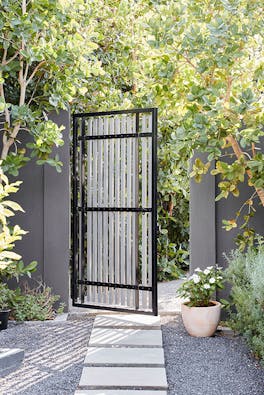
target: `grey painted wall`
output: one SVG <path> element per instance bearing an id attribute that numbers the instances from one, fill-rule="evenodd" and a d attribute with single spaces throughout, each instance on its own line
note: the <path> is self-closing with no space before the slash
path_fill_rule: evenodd
<path id="1" fill-rule="evenodd" d="M 28 263 L 34 260 L 38 260 L 38 271 L 34 273 L 33 278 L 43 280 L 47 285 L 52 287 L 53 292 L 60 295 L 62 300 L 68 308 L 69 294 L 69 257 L 70 249 L 69 245 L 70 241 L 69 237 L 70 221 L 70 172 L 69 174 L 70 162 L 69 135 L 70 131 L 70 113 L 62 110 L 59 114 L 55 113 L 50 114 L 50 118 L 59 125 L 65 125 L 64 136 L 64 146 L 54 150 L 54 152 L 59 154 L 60 159 L 63 163 L 62 173 L 57 173 L 56 169 L 48 165 L 39 166 L 33 161 L 29 162 L 25 167 L 21 169 L 18 179 L 23 181 L 19 191 L 14 198 L 24 209 L 26 213 L 16 215 L 15 222 L 30 233 L 24 236 L 22 241 L 17 242 L 17 246 L 16 251 L 22 255 L 24 263 Z"/>
<path id="2" fill-rule="evenodd" d="M 220 181 L 209 174 L 205 176 L 203 181 L 198 185 L 192 178 L 191 183 L 190 216 L 190 238 L 191 260 L 190 267 L 192 273 L 196 267 L 204 268 L 209 265 L 217 264 L 226 268 L 227 263 L 224 257 L 224 253 L 228 254 L 231 250 L 236 248 L 234 239 L 239 232 L 238 228 L 227 232 L 222 226 L 222 220 L 234 218 L 236 212 L 241 206 L 244 201 L 249 198 L 252 193 L 252 189 L 244 185 L 240 187 L 240 196 L 237 198 L 231 196 L 225 199 L 215 202 L 215 196 L 219 193 L 216 189 L 216 184 Z M 251 224 L 259 234 L 264 234 L 264 207 L 258 204 L 256 214 L 252 220 Z M 223 292 L 219 293 L 218 297 L 226 297 L 229 291 L 227 287 Z M 206 161 L 207 155 L 199 154 L 199 156 Z"/>
<path id="3" fill-rule="evenodd" d="M 214 265 L 216 258 L 216 245 L 215 222 L 215 178 L 209 175 L 205 175 L 202 183 L 198 184 L 191 178 L 190 191 L 190 250 L 190 267 L 192 273 L 195 268 L 199 267 L 202 269 Z M 199 155 L 202 160 L 206 160 L 206 155 Z M 192 162 L 194 162 L 197 156 L 197 154 L 192 158 Z"/>

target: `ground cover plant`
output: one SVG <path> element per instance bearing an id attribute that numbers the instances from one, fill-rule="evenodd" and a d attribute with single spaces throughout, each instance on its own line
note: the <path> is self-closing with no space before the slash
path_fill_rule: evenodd
<path id="1" fill-rule="evenodd" d="M 12 310 L 11 313 L 11 317 L 17 321 L 38 320 L 42 321 L 46 320 L 50 320 L 54 319 L 56 315 L 62 313 L 64 308 L 64 304 L 59 304 L 59 307 L 55 308 L 55 304 L 59 301 L 60 297 L 59 295 L 53 295 L 51 288 L 40 282 L 35 288 L 29 287 L 26 282 L 22 288 L 22 292 L 20 289 L 15 290 L 9 299 L 9 304 Z"/>
<path id="2" fill-rule="evenodd" d="M 234 311 L 230 310 L 230 324 L 233 329 L 244 336 L 250 348 L 256 357 L 260 358 L 264 364 L 264 273 L 264 243 L 257 248 L 250 247 L 247 252 L 235 251 L 227 258 L 229 266 L 226 271 L 227 280 L 231 283 L 230 303 L 230 307 Z"/>

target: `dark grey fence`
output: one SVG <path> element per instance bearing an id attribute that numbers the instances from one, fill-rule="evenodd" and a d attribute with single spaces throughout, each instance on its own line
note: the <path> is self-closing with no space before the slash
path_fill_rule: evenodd
<path id="1" fill-rule="evenodd" d="M 236 248 L 234 239 L 240 230 L 237 228 L 227 232 L 222 226 L 222 220 L 234 218 L 236 212 L 240 208 L 244 201 L 248 199 L 252 193 L 252 189 L 244 185 L 240 188 L 240 196 L 237 198 L 231 196 L 227 199 L 222 199 L 215 203 L 215 197 L 218 193 L 217 188 L 218 179 L 208 173 L 200 184 L 197 184 L 192 178 L 191 183 L 190 218 L 190 232 L 191 254 L 191 272 L 198 267 L 202 269 L 208 266 L 214 265 L 216 263 L 221 266 L 226 267 L 227 263 L 224 257 L 224 253 L 230 253 L 231 250 Z M 258 205 L 255 215 L 251 222 L 252 227 L 256 228 L 256 232 L 263 235 L 264 231 L 264 206 Z M 228 292 L 228 289 L 221 293 L 221 297 L 226 296 Z M 198 155 L 206 161 L 208 155 Z"/>
<path id="2" fill-rule="evenodd" d="M 56 149 L 63 164 L 62 173 L 57 173 L 56 169 L 47 165 L 39 166 L 33 161 L 29 162 L 26 166 L 21 169 L 18 179 L 23 181 L 19 191 L 12 199 L 20 203 L 26 212 L 25 214 L 16 214 L 15 220 L 23 229 L 29 231 L 17 245 L 16 251 L 22 255 L 24 263 L 28 263 L 34 260 L 38 260 L 38 271 L 32 276 L 36 279 L 40 279 L 48 285 L 52 287 L 54 293 L 59 294 L 63 302 L 68 306 L 69 296 L 69 255 L 70 203 L 70 175 L 69 171 L 70 165 L 69 137 L 70 127 L 70 113 L 62 110 L 59 114 L 55 113 L 50 114 L 50 118 L 58 124 L 65 126 L 64 135 L 64 146 Z"/>

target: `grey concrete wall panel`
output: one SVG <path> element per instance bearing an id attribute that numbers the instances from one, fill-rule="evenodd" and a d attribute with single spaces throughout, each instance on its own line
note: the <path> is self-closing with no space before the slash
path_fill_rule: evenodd
<path id="1" fill-rule="evenodd" d="M 215 178 L 209 174 L 204 176 L 202 183 L 197 183 L 191 178 L 190 191 L 190 249 L 191 253 L 190 258 L 190 271 L 193 272 L 195 268 L 199 267 L 202 269 L 215 264 Z M 203 161 L 207 161 L 207 155 L 202 154 L 202 155 L 196 153 L 191 163 L 199 156 Z"/>
<path id="2" fill-rule="evenodd" d="M 22 229 L 28 231 L 21 241 L 16 241 L 16 252 L 22 255 L 24 263 L 27 264 L 34 260 L 38 261 L 38 266 L 37 271 L 34 275 L 34 278 L 39 280 L 43 278 L 44 269 L 43 266 L 44 258 L 43 231 L 44 225 L 43 210 L 44 198 L 43 179 L 44 171 L 43 166 L 37 166 L 34 160 L 26 164 L 19 172 L 19 176 L 14 178 L 10 177 L 10 181 L 21 180 L 23 181 L 18 192 L 10 197 L 12 199 L 20 204 L 26 212 L 24 213 L 17 212 L 11 223 L 20 225 Z M 20 135 L 21 142 L 23 142 L 23 146 L 30 141 L 30 136 L 25 133 L 24 135 Z M 29 279 L 23 278 L 24 281 Z"/>
<path id="3" fill-rule="evenodd" d="M 59 125 L 64 125 L 65 129 L 63 133 L 64 137 L 64 146 L 54 150 L 54 154 L 58 153 L 60 158 L 63 163 L 62 173 L 57 173 L 56 169 L 48 165 L 42 166 L 37 165 L 33 159 L 20 170 L 19 176 L 15 178 L 24 181 L 18 193 L 14 196 L 14 200 L 18 202 L 24 209 L 26 213 L 17 213 L 12 222 L 16 223 L 29 232 L 22 240 L 16 243 L 16 251 L 22 255 L 24 263 L 27 264 L 34 260 L 38 260 L 38 268 L 37 272 L 33 274 L 33 279 L 39 280 L 43 280 L 47 285 L 52 287 L 54 293 L 59 294 L 63 302 L 68 306 L 69 298 L 69 244 L 70 240 L 69 236 L 70 222 L 70 197 L 69 184 L 70 153 L 69 144 L 70 122 L 70 113 L 62 110 L 59 114 L 55 113 L 50 114 L 50 118 Z M 21 139 L 24 145 L 30 140 L 30 136 L 26 134 Z M 24 280 L 29 281 L 25 277 Z M 35 286 L 37 284 L 32 281 Z"/>
<path id="4" fill-rule="evenodd" d="M 245 184 L 240 186 L 240 194 L 237 198 L 230 196 L 226 199 L 222 199 L 218 202 L 216 202 L 216 230 L 217 228 L 216 237 L 216 260 L 219 265 L 225 268 L 227 267 L 227 262 L 224 256 L 224 253 L 228 255 L 232 250 L 236 248 L 235 239 L 241 231 L 239 228 L 243 222 L 243 215 L 247 212 L 244 212 L 238 223 L 238 227 L 230 231 L 225 230 L 222 223 L 223 219 L 231 219 L 235 217 L 236 213 L 247 199 L 251 196 L 254 191 L 252 188 Z M 250 227 L 254 228 L 257 234 L 264 235 L 264 208 L 260 203 L 255 204 L 256 212 L 254 216 L 250 221 Z M 229 285 L 223 291 L 219 291 L 217 295 L 218 299 L 228 297 L 229 291 Z M 264 151 L 264 141 L 262 141 L 262 148 Z M 256 198 L 255 202 L 259 202 L 258 198 Z M 217 178 L 217 183 L 220 181 Z"/>
<path id="5" fill-rule="evenodd" d="M 227 200 L 223 199 L 216 203 L 216 212 L 217 246 L 217 261 L 219 265 L 226 267 L 226 261 L 222 254 L 225 252 L 229 252 L 236 247 L 234 240 L 241 231 L 239 227 L 227 232 L 223 227 L 222 220 L 225 219 L 230 219 L 234 218 L 236 213 L 243 203 L 252 195 L 253 189 L 243 184 L 243 188 L 240 188 L 240 196 L 237 198 L 230 196 Z M 264 231 L 264 207 L 258 204 L 254 206 L 257 210 L 254 217 L 250 220 L 250 227 L 254 228 L 256 232 L 263 235 Z M 239 223 L 241 226 L 241 218 Z"/>
<path id="6" fill-rule="evenodd" d="M 69 236 L 70 232 L 70 176 L 69 172 L 70 166 L 70 149 L 69 145 L 70 123 L 70 114 L 66 111 L 62 111 L 58 114 L 54 112 L 50 115 L 50 119 L 60 126 L 62 125 L 66 128 L 63 132 L 64 136 L 64 145 L 53 151 L 58 154 L 63 163 L 62 172 L 58 173 L 55 169 L 48 165 L 44 165 L 44 204 L 43 208 L 44 226 L 44 271 L 43 275 L 44 281 L 48 284 L 60 295 L 62 300 L 68 305 L 69 297 L 69 262 L 70 240 Z"/>
<path id="7" fill-rule="evenodd" d="M 223 219 L 231 219 L 235 217 L 236 213 L 244 202 L 252 195 L 253 189 L 245 184 L 240 186 L 240 194 L 238 198 L 230 196 L 215 203 L 215 197 L 219 192 L 216 187 L 215 183 L 219 183 L 219 179 L 209 175 L 207 175 L 201 184 L 196 184 L 194 180 L 191 180 L 190 224 L 191 252 L 191 272 L 197 267 L 205 267 L 215 262 L 226 269 L 227 263 L 224 257 L 224 253 L 228 255 L 236 246 L 234 240 L 240 231 L 239 227 L 229 231 L 223 230 Z M 255 215 L 250 222 L 250 227 L 254 228 L 256 232 L 262 235 L 264 234 L 264 207 L 259 204 L 255 204 L 256 211 Z M 218 299 L 221 297 L 227 297 L 229 292 L 229 287 L 227 286 L 224 291 L 218 292 Z M 206 161 L 207 154 L 195 154 Z M 264 151 L 264 140 L 261 147 Z M 241 224 L 242 218 L 238 224 Z"/>

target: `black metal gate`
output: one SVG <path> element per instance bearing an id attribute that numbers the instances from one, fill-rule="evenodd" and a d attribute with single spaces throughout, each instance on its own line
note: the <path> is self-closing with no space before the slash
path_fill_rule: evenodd
<path id="1" fill-rule="evenodd" d="M 157 209 L 156 205 L 157 169 L 157 108 L 78 114 L 73 114 L 73 176 L 72 223 L 72 293 L 73 305 L 91 308 L 157 314 L 157 256 L 156 235 Z"/>

